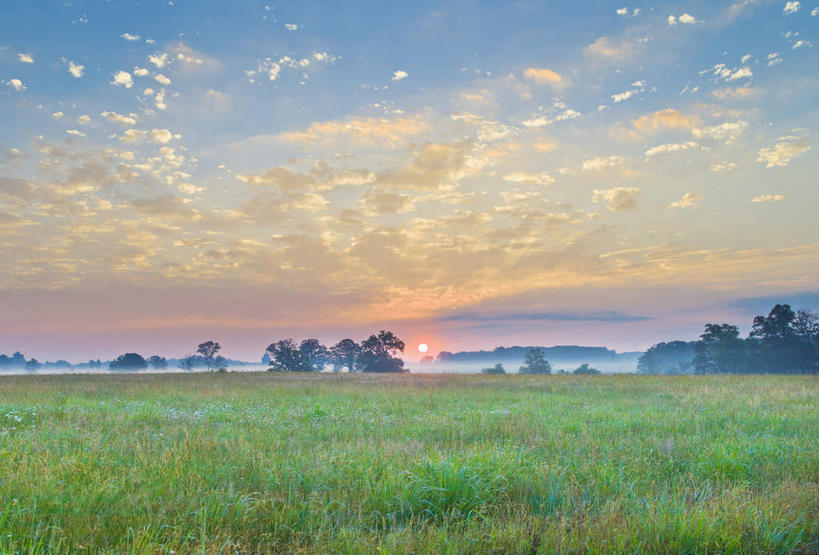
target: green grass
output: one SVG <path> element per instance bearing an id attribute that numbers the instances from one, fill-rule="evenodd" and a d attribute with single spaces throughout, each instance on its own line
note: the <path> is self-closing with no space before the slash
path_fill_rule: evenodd
<path id="1" fill-rule="evenodd" d="M 802 376 L 427 376 L 228 374 L 61 376 L 0 377 L 0 552 L 373 552 L 593 552 L 778 553 L 819 551 L 819 378 Z"/>

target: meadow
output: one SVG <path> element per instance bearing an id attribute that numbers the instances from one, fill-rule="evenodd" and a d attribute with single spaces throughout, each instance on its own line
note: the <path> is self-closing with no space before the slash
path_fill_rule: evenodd
<path id="1" fill-rule="evenodd" d="M 425 553 L 429 552 L 600 553 L 680 552 L 803 553 L 819 552 L 819 378 L 807 376 L 512 376 L 206 373 L 198 374 L 12 376 L 0 377 L 0 552 L 212 553 L 259 552 Z"/>

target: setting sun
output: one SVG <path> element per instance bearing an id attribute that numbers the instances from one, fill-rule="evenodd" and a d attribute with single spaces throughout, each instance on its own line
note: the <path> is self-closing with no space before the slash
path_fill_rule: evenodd
<path id="1" fill-rule="evenodd" d="M 421 353 L 425 353 L 427 352 L 429 347 L 428 346 L 426 343 L 422 343 L 418 345 L 418 349 Z"/>

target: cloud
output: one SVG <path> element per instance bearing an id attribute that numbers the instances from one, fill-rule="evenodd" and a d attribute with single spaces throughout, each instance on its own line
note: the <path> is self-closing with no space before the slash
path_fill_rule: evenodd
<path id="1" fill-rule="evenodd" d="M 298 24 L 286 23 L 285 22 L 284 27 L 289 31 L 294 31 L 298 30 L 299 26 Z"/>
<path id="2" fill-rule="evenodd" d="M 746 67 L 742 67 L 734 71 L 728 76 L 724 79 L 727 81 L 732 81 L 744 78 L 748 78 L 753 76 L 753 73 L 751 69 Z"/>
<path id="3" fill-rule="evenodd" d="M 149 137 L 152 142 L 162 144 L 166 144 L 170 142 L 174 137 L 172 133 L 167 129 L 152 129 L 149 134 Z"/>
<path id="4" fill-rule="evenodd" d="M 718 140 L 723 140 L 727 143 L 733 142 L 744 130 L 748 124 L 742 120 L 738 120 L 734 122 L 725 122 L 719 125 L 702 128 L 692 128 L 692 134 L 697 138 L 702 138 L 706 137 Z"/>
<path id="5" fill-rule="evenodd" d="M 331 140 L 354 140 L 366 143 L 393 143 L 404 140 L 405 138 L 422 134 L 428 130 L 427 124 L 418 116 L 402 116 L 391 119 L 370 117 L 341 120 L 317 121 L 312 123 L 306 130 L 287 132 L 278 135 L 277 137 L 288 142 L 304 142 L 308 143 Z"/>
<path id="6" fill-rule="evenodd" d="M 85 66 L 78 64 L 72 61 L 68 61 L 68 71 L 73 77 L 77 78 L 81 78 L 84 74 Z"/>
<path id="7" fill-rule="evenodd" d="M 555 182 L 555 179 L 545 172 L 533 173 L 529 173 L 521 171 L 515 171 L 504 176 L 503 179 L 508 182 L 532 185 L 540 185 L 542 186 L 549 185 Z"/>
<path id="8" fill-rule="evenodd" d="M 473 312 L 462 312 L 435 318 L 436 321 L 446 322 L 473 321 L 560 321 L 581 322 L 585 321 L 598 322 L 634 322 L 650 320 L 653 318 L 642 316 L 633 316 L 614 311 L 604 312 L 527 312 L 492 314 L 481 314 Z"/>
<path id="9" fill-rule="evenodd" d="M 679 23 L 684 24 L 694 24 L 698 22 L 698 20 L 693 16 L 687 13 L 682 13 L 684 14 L 680 15 L 678 19 Z"/>
<path id="10" fill-rule="evenodd" d="M 122 38 L 127 41 L 131 42 L 139 40 L 141 37 L 138 35 L 133 35 L 131 34 L 126 32 L 119 36 Z"/>
<path id="11" fill-rule="evenodd" d="M 562 76 L 556 72 L 546 68 L 539 68 L 529 67 L 524 72 L 524 77 L 539 84 L 548 84 L 557 85 L 563 82 Z"/>
<path id="12" fill-rule="evenodd" d="M 171 79 L 162 74 L 158 74 L 154 76 L 154 79 L 161 84 L 166 86 L 171 84 Z"/>
<path id="13" fill-rule="evenodd" d="M 133 72 L 135 76 L 143 77 L 148 75 L 149 74 L 149 70 L 145 68 L 137 67 L 135 65 Z"/>
<path id="14" fill-rule="evenodd" d="M 735 88 L 725 88 L 712 91 L 711 95 L 719 100 L 740 99 L 746 99 L 754 96 L 756 92 L 754 88 L 748 87 L 737 87 Z"/>
<path id="15" fill-rule="evenodd" d="M 675 152 L 693 149 L 699 147 L 698 143 L 694 141 L 689 141 L 685 143 L 677 143 L 663 144 L 647 149 L 644 154 L 647 159 L 663 153 Z"/>
<path id="16" fill-rule="evenodd" d="M 0 176 L 0 195 L 20 200 L 27 201 L 34 199 L 36 195 L 36 190 L 33 184 L 28 180 L 16 178 Z"/>
<path id="17" fill-rule="evenodd" d="M 787 1 L 783 8 L 783 14 L 789 15 L 797 13 L 800 9 L 801 5 L 799 1 Z"/>
<path id="18" fill-rule="evenodd" d="M 404 79 L 408 77 L 408 73 L 402 70 L 395 70 L 393 74 L 392 81 L 399 81 Z"/>
<path id="19" fill-rule="evenodd" d="M 67 134 L 78 137 L 85 137 L 86 135 L 82 132 L 78 130 L 71 129 L 67 129 L 69 130 L 66 130 L 66 135 Z"/>
<path id="20" fill-rule="evenodd" d="M 29 54 L 23 53 L 19 53 L 17 55 L 18 57 L 18 61 L 21 63 L 33 64 L 34 62 L 34 57 Z"/>
<path id="21" fill-rule="evenodd" d="M 100 113 L 104 118 L 110 122 L 117 123 L 125 125 L 134 125 L 136 122 L 137 115 L 132 113 L 126 116 L 115 112 L 107 111 Z"/>
<path id="22" fill-rule="evenodd" d="M 634 45 L 627 40 L 623 40 L 616 42 L 612 41 L 608 36 L 601 36 L 596 40 L 585 48 L 584 52 L 588 55 L 595 57 L 609 59 L 621 59 L 626 57 L 634 51 Z"/>
<path id="23" fill-rule="evenodd" d="M 91 118 L 87 115 L 82 115 L 77 118 L 77 123 L 81 124 L 82 125 L 88 125 L 92 122 Z"/>
<path id="24" fill-rule="evenodd" d="M 631 89 L 622 93 L 615 94 L 611 96 L 614 103 L 618 103 L 628 99 L 639 92 L 639 91 L 635 89 Z"/>
<path id="25" fill-rule="evenodd" d="M 767 194 L 761 195 L 755 197 L 750 201 L 753 203 L 767 203 L 780 202 L 784 200 L 786 196 L 779 194 Z"/>
<path id="26" fill-rule="evenodd" d="M 712 163 L 709 168 L 710 171 L 716 173 L 728 172 L 731 171 L 737 167 L 737 164 L 730 162 L 724 161 L 726 162 L 720 162 Z"/>
<path id="27" fill-rule="evenodd" d="M 154 65 L 158 68 L 163 68 L 167 63 L 169 54 L 165 53 L 160 53 L 162 54 L 156 53 L 158 54 L 153 54 L 148 56 L 148 61 Z"/>
<path id="28" fill-rule="evenodd" d="M 807 47 L 809 48 L 813 46 L 812 42 L 804 40 L 798 40 L 792 45 L 792 49 L 795 50 L 802 47 Z"/>
<path id="29" fill-rule="evenodd" d="M 58 120 L 63 118 L 64 114 L 62 111 L 60 111 L 52 113 L 52 118 Z"/>
<path id="30" fill-rule="evenodd" d="M 452 144 L 440 143 L 428 143 L 412 153 L 412 161 L 403 167 L 382 172 L 376 176 L 376 183 L 384 186 L 401 189 L 437 189 L 458 179 L 461 171 L 465 168 L 467 160 L 466 154 L 472 145 L 466 141 Z"/>
<path id="31" fill-rule="evenodd" d="M 625 161 L 623 157 L 616 155 L 611 155 L 606 157 L 598 157 L 584 161 L 582 168 L 585 171 L 600 171 L 619 168 L 622 167 Z"/>
<path id="32" fill-rule="evenodd" d="M 700 203 L 703 199 L 703 196 L 701 194 L 694 192 L 689 192 L 684 194 L 680 200 L 670 203 L 669 207 L 676 208 L 688 208 Z"/>
<path id="33" fill-rule="evenodd" d="M 6 82 L 7 86 L 12 87 L 15 91 L 20 92 L 26 90 L 26 87 L 21 80 L 16 78 L 12 78 Z"/>
<path id="34" fill-rule="evenodd" d="M 633 126 L 637 131 L 645 133 L 649 132 L 653 132 L 665 129 L 677 129 L 688 130 L 694 127 L 697 123 L 697 119 L 689 117 L 674 109 L 667 108 L 639 118 L 633 122 Z"/>
<path id="35" fill-rule="evenodd" d="M 133 85 L 133 81 L 132 77 L 129 72 L 123 71 L 118 71 L 114 76 L 111 84 L 118 86 L 123 86 L 129 90 Z"/>
<path id="36" fill-rule="evenodd" d="M 639 192 L 639 188 L 635 187 L 614 187 L 614 188 L 602 190 L 596 189 L 593 191 L 592 202 L 595 203 L 605 202 L 608 210 L 613 212 L 618 211 L 622 211 L 632 209 L 636 206 L 636 198 Z"/>
<path id="37" fill-rule="evenodd" d="M 193 195 L 202 192 L 207 189 L 204 187 L 199 187 L 194 185 L 190 183 L 182 183 L 177 186 L 177 188 L 180 192 L 184 194 Z"/>
<path id="38" fill-rule="evenodd" d="M 361 198 L 361 204 L 370 214 L 379 216 L 391 214 L 396 214 L 405 212 L 412 207 L 412 199 L 409 195 L 393 192 L 374 190 L 370 190 Z"/>
<path id="39" fill-rule="evenodd" d="M 802 138 L 796 137 L 781 137 L 780 142 L 770 147 L 763 148 L 758 152 L 757 161 L 766 164 L 766 168 L 783 167 L 789 165 L 792 159 L 812 149 Z"/>

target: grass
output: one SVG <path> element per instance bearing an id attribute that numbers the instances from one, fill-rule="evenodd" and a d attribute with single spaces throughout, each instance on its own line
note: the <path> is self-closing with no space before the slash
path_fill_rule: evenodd
<path id="1" fill-rule="evenodd" d="M 0 552 L 208 552 L 403 552 L 782 553 L 819 551 L 819 378 L 803 376 L 432 376 L 225 374 L 50 376 L 0 377 Z"/>

